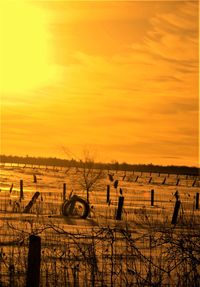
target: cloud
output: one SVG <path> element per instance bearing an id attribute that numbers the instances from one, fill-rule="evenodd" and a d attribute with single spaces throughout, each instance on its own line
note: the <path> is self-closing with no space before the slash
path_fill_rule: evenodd
<path id="1" fill-rule="evenodd" d="M 118 152 L 143 155 L 149 146 L 149 155 L 159 156 L 168 154 L 172 156 L 177 154 L 183 157 L 192 156 L 197 159 L 197 153 L 196 149 L 198 136 L 197 132 L 197 96 L 197 65 L 198 61 L 197 54 L 197 25 L 196 3 L 180 3 L 177 10 L 158 14 L 152 19 L 149 31 L 142 41 L 128 46 L 124 45 L 124 50 L 120 53 L 115 53 L 111 56 L 88 54 L 79 50 L 73 53 L 74 63 L 66 67 L 65 86 L 66 95 L 64 99 L 68 102 L 69 115 L 65 116 L 75 128 L 72 137 L 76 142 L 78 134 L 84 136 L 85 142 L 97 142 L 100 148 L 106 139 L 109 146 Z M 70 111 L 73 110 L 76 115 L 76 121 Z M 70 125 L 66 122 L 66 127 L 62 126 L 64 131 Z M 190 146 L 187 145 L 190 140 Z"/>
<path id="2" fill-rule="evenodd" d="M 47 138 L 51 140 L 50 147 L 61 145 L 74 146 L 77 150 L 82 145 L 95 143 L 100 150 L 111 158 L 118 159 L 122 161 L 167 162 L 167 158 L 177 158 L 177 163 L 197 163 L 198 129 L 198 14 L 197 3 L 181 1 L 174 3 L 155 1 L 158 10 L 153 11 L 154 4 L 140 3 L 140 10 L 137 17 L 147 18 L 143 32 L 139 37 L 131 38 L 122 36 L 123 28 L 123 22 L 132 17 L 126 6 L 131 4 L 118 3 L 124 7 L 121 15 L 119 9 L 110 19 L 113 25 L 117 25 L 118 37 L 122 37 L 123 41 L 114 42 L 117 46 L 109 47 L 110 43 L 102 41 L 104 48 L 98 47 L 94 53 L 90 52 L 96 39 L 91 39 L 87 47 L 79 45 L 72 49 L 68 49 L 69 42 L 63 40 L 58 50 L 60 67 L 63 77 L 57 85 L 51 84 L 32 93 L 27 103 L 25 115 L 16 120 L 16 115 L 10 118 L 9 124 L 13 124 L 17 132 L 19 124 L 24 128 L 29 125 L 36 136 L 39 124 L 38 140 Z M 97 6 L 91 11 L 87 6 L 80 17 L 82 22 L 88 13 L 91 21 L 102 21 L 109 16 L 110 10 L 104 2 L 104 9 L 99 12 L 98 19 L 94 20 Z M 65 38 L 68 31 L 66 22 L 59 32 L 58 40 Z M 126 35 L 133 33 L 139 26 L 130 25 Z M 73 3 L 77 17 L 81 9 L 76 9 Z M 149 17 L 147 12 L 151 5 L 151 12 Z M 33 120 L 27 116 L 34 113 Z M 41 143 L 43 151 L 46 144 Z M 58 7 L 53 2 L 51 7 Z M 110 48 L 110 53 L 103 52 Z M 99 38 L 105 39 L 100 33 Z M 75 22 L 75 18 L 69 21 Z M 82 39 L 85 36 L 83 31 Z M 63 15 L 68 12 L 64 11 Z"/>
<path id="3" fill-rule="evenodd" d="M 110 20 L 108 21 L 121 20 L 126 21 L 133 18 L 134 13 L 134 19 L 143 19 L 147 17 L 153 13 L 154 9 L 155 3 L 151 3 L 151 6 L 144 5 L 140 2 L 136 1 L 127 1 L 125 6 L 121 1 L 77 1 L 59 1 L 52 1 L 46 4 L 44 0 L 40 5 L 47 8 L 51 11 L 58 12 L 51 16 L 55 20 L 53 21 L 64 23 L 83 21 L 83 22 L 88 21 L 101 21 Z"/>

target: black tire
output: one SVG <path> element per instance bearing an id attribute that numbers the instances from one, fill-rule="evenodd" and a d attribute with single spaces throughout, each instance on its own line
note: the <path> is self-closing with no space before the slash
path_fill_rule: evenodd
<path id="1" fill-rule="evenodd" d="M 89 209 L 90 210 L 88 202 L 84 199 L 76 195 L 73 196 L 69 199 L 71 200 L 67 200 L 63 203 L 62 208 L 62 214 L 65 216 L 69 216 L 75 218 L 79 218 L 86 219 L 89 213 Z M 82 207 L 82 210 L 77 210 L 76 205 L 78 205 Z"/>

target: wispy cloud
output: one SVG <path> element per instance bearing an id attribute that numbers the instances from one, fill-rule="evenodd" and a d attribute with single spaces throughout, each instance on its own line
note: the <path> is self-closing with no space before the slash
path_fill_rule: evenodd
<path id="1" fill-rule="evenodd" d="M 29 99 L 31 105 L 27 104 L 25 114 L 17 120 L 15 116 L 9 116 L 9 128 L 13 122 L 16 131 L 19 126 L 25 128 L 29 124 L 34 134 L 37 135 L 37 125 L 41 126 L 37 139 L 44 140 L 43 149 L 45 145 L 45 136 L 51 139 L 51 149 L 60 144 L 80 149 L 82 145 L 95 143 L 98 149 L 104 153 L 103 160 L 117 159 L 131 162 L 135 161 L 169 163 L 172 158 L 176 164 L 198 164 L 198 14 L 198 2 L 172 1 L 136 2 L 134 11 L 132 2 L 119 2 L 111 13 L 111 3 L 97 4 L 93 5 L 73 3 L 67 11 L 65 2 L 57 4 L 55 2 L 43 4 L 55 13 L 51 25 L 52 39 L 57 43 L 55 59 L 55 65 L 59 66 L 63 76 L 57 84 L 51 84 L 32 93 Z M 33 119 L 27 117 L 34 111 L 36 115 Z"/>

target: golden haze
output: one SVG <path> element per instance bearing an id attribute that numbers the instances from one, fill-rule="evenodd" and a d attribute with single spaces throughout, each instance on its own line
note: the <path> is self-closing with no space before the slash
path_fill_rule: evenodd
<path id="1" fill-rule="evenodd" d="M 7 0 L 0 3 L 1 17 L 0 83 L 1 95 L 1 154 L 68 157 L 62 146 L 79 156 L 85 147 L 98 150 L 98 160 L 103 161 L 117 160 L 132 163 L 148 163 L 190 165 L 198 165 L 198 147 L 198 2 L 176 1 L 128 1 L 90 1 L 13 1 Z"/>

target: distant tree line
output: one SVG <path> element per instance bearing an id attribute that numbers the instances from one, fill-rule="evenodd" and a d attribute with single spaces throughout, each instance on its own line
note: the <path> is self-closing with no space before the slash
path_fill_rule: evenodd
<path id="1" fill-rule="evenodd" d="M 94 167 L 98 169 L 116 170 L 130 171 L 148 172 L 157 173 L 163 173 L 193 175 L 200 175 L 200 168 L 195 167 L 181 166 L 176 166 L 172 165 L 168 166 L 155 165 L 151 164 L 137 164 L 119 163 L 116 161 L 109 163 L 102 163 L 98 162 L 94 163 Z M 34 165 L 52 166 L 69 167 L 75 167 L 80 168 L 84 166 L 84 161 L 80 160 L 70 159 L 61 159 L 54 157 L 47 157 L 49 158 L 41 157 L 32 157 L 28 156 L 24 157 L 20 156 L 4 155 L 0 155 L 0 163 L 14 163 Z"/>

